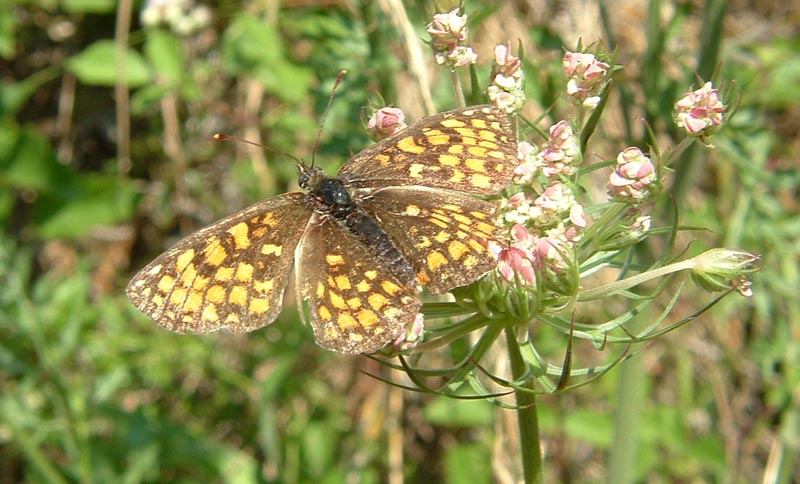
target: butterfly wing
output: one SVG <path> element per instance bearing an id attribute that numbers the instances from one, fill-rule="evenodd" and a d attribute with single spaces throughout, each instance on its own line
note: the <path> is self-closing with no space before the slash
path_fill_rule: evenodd
<path id="1" fill-rule="evenodd" d="M 496 193 L 509 184 L 517 161 L 517 146 L 507 115 L 490 104 L 459 109 L 438 114 L 425 119 L 389 138 L 383 140 L 355 155 L 340 169 L 339 176 L 355 188 L 375 188 L 393 186 L 419 185 L 485 195 Z"/>
<path id="2" fill-rule="evenodd" d="M 487 249 L 487 242 L 495 239 L 498 229 L 493 223 L 496 207 L 492 204 L 464 193 L 418 186 L 386 188 L 370 191 L 369 195 L 363 194 L 362 207 L 377 220 L 414 268 L 420 284 L 426 286 L 432 294 L 440 294 L 453 288 L 471 283 L 497 264 Z"/>
<path id="3" fill-rule="evenodd" d="M 300 193 L 289 193 L 256 204 L 211 225 L 185 238 L 151 262 L 132 278 L 126 290 L 128 297 L 137 308 L 163 327 L 178 333 L 206 333 L 221 330 L 236 332 L 251 331 L 273 322 L 281 311 L 283 295 L 286 286 L 296 247 L 313 212 L 308 195 Z"/>
<path id="4" fill-rule="evenodd" d="M 371 249 L 340 227 L 332 218 L 315 212 L 298 249 L 295 267 L 298 300 L 308 300 L 310 319 L 316 341 L 322 347 L 344 353 L 351 354 L 374 352 L 398 338 L 414 320 L 421 306 L 414 289 L 404 286 L 386 267 Z"/>

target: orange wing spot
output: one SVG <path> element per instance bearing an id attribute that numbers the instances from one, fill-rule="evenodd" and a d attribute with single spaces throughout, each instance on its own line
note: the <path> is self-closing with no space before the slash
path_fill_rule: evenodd
<path id="1" fill-rule="evenodd" d="M 470 146 L 468 149 L 468 153 L 473 156 L 480 157 L 485 157 L 487 152 L 487 149 L 479 146 Z M 468 167 L 471 160 L 467 160 Z"/>
<path id="2" fill-rule="evenodd" d="M 385 166 L 386 165 L 390 163 L 391 158 L 389 155 L 383 154 L 379 154 L 375 156 L 375 160 L 379 162 L 380 164 Z"/>
<path id="3" fill-rule="evenodd" d="M 406 208 L 404 212 L 405 215 L 412 216 L 417 216 L 419 215 L 421 211 L 420 207 L 416 205 L 411 204 L 406 207 Z"/>
<path id="4" fill-rule="evenodd" d="M 329 294 L 329 299 L 334 309 L 343 310 L 347 309 L 347 306 L 342 296 L 337 293 L 330 291 Z"/>
<path id="5" fill-rule="evenodd" d="M 450 155 L 443 154 L 438 157 L 438 162 L 443 165 L 448 166 L 454 167 L 459 165 L 461 161 L 458 156 Z"/>
<path id="6" fill-rule="evenodd" d="M 346 313 L 339 313 L 337 319 L 337 324 L 341 330 L 345 330 L 359 326 L 357 322 L 350 314 Z"/>
<path id="7" fill-rule="evenodd" d="M 444 145 L 450 143 L 450 138 L 449 136 L 438 131 L 434 133 L 433 131 L 430 133 L 426 133 L 427 142 L 433 145 Z"/>
<path id="8" fill-rule="evenodd" d="M 328 265 L 333 266 L 335 266 L 340 265 L 344 263 L 344 259 L 343 256 L 335 254 L 328 254 L 325 258 Z"/>
<path id="9" fill-rule="evenodd" d="M 336 276 L 335 277 L 335 281 L 336 285 L 339 290 L 347 290 L 351 288 L 351 284 L 349 279 L 347 276 L 343 275 L 338 275 Z"/>
<path id="10" fill-rule="evenodd" d="M 346 301 L 349 308 L 354 310 L 359 308 L 360 306 L 361 308 L 361 302 L 360 298 L 356 297 L 352 297 L 354 298 L 351 298 Z"/>
<path id="11" fill-rule="evenodd" d="M 495 150 L 492 150 L 487 152 L 487 156 L 493 158 L 497 159 L 501 159 L 505 160 L 506 156 L 503 152 Z M 503 164 L 496 164 L 494 168 L 498 171 L 500 171 L 505 168 Z"/>
<path id="12" fill-rule="evenodd" d="M 449 227 L 448 223 L 437 218 L 432 218 L 428 220 L 431 221 L 429 222 L 441 228 L 447 228 Z"/>
<path id="13" fill-rule="evenodd" d="M 218 239 L 214 237 L 206 246 L 203 252 L 205 258 L 205 262 L 210 265 L 215 267 L 219 266 L 224 262 L 228 255 L 226 249 L 220 244 Z"/>
<path id="14" fill-rule="evenodd" d="M 456 233 L 457 238 L 462 239 L 466 238 L 468 234 L 462 230 L 458 230 Z"/>
<path id="15" fill-rule="evenodd" d="M 466 176 L 462 171 L 458 170 L 453 170 L 453 173 L 449 181 L 459 184 L 463 182 L 466 177 Z"/>
<path id="16" fill-rule="evenodd" d="M 464 138 L 462 141 L 466 144 L 475 144 L 474 141 L 479 136 L 477 132 L 473 129 L 469 128 L 457 128 L 454 130 Z M 472 143 L 467 143 L 468 139 L 472 140 Z"/>
<path id="17" fill-rule="evenodd" d="M 264 244 L 261 249 L 261 253 L 264 255 L 272 255 L 280 257 L 282 252 L 282 246 L 273 244 Z"/>
<path id="18" fill-rule="evenodd" d="M 160 264 L 153 266 L 147 273 L 150 275 L 156 275 L 156 274 L 160 273 L 163 267 L 161 264 Z M 137 281 L 137 285 L 139 285 L 143 284 L 143 281 Z"/>
<path id="19" fill-rule="evenodd" d="M 241 222 L 226 231 L 233 237 L 234 241 L 235 248 L 238 250 L 243 250 L 250 246 L 251 241 L 249 235 L 249 228 L 248 224 L 244 222 Z"/>
<path id="20" fill-rule="evenodd" d="M 498 148 L 495 142 L 497 138 L 495 132 L 488 130 L 480 130 L 478 133 L 479 137 L 486 142 L 487 142 L 495 146 L 490 146 L 481 141 L 480 146 L 495 148 L 494 149 Z"/>
<path id="21" fill-rule="evenodd" d="M 440 231 L 434 236 L 434 240 L 439 244 L 443 244 L 448 241 L 451 237 L 450 233 L 446 231 Z"/>
<path id="22" fill-rule="evenodd" d="M 208 284 L 211 278 L 207 277 L 197 276 L 194 280 L 191 287 L 195 290 L 202 291 Z"/>
<path id="23" fill-rule="evenodd" d="M 252 298 L 248 308 L 250 312 L 257 314 L 262 314 L 268 311 L 270 307 L 270 303 L 269 299 L 265 298 Z"/>
<path id="24" fill-rule="evenodd" d="M 216 322 L 219 318 L 216 307 L 217 306 L 209 304 L 204 307 L 202 312 L 201 319 L 206 322 Z"/>
<path id="25" fill-rule="evenodd" d="M 481 129 L 485 129 L 487 128 L 487 124 L 485 120 L 483 119 L 472 119 L 470 124 L 474 127 L 477 128 Z"/>
<path id="26" fill-rule="evenodd" d="M 457 119 L 451 119 L 447 119 L 440 122 L 441 125 L 447 128 L 462 128 L 466 126 L 466 123 Z"/>
<path id="27" fill-rule="evenodd" d="M 160 292 L 164 293 L 168 293 L 175 285 L 175 279 L 169 275 L 165 275 L 161 277 L 158 283 L 158 288 Z"/>
<path id="28" fill-rule="evenodd" d="M 202 293 L 192 291 L 188 293 L 188 296 L 184 304 L 184 310 L 188 312 L 195 312 L 201 308 L 203 301 Z"/>
<path id="29" fill-rule="evenodd" d="M 455 214 L 451 217 L 460 223 L 468 225 L 472 223 L 473 219 L 469 218 L 469 217 L 462 214 L 457 213 Z"/>
<path id="30" fill-rule="evenodd" d="M 462 258 L 466 254 L 469 252 L 468 246 L 461 242 L 457 240 L 452 240 L 448 245 L 448 253 L 453 260 L 458 260 Z"/>
<path id="31" fill-rule="evenodd" d="M 225 288 L 220 285 L 212 285 L 206 293 L 206 299 L 210 302 L 216 304 L 222 303 L 225 298 Z"/>
<path id="32" fill-rule="evenodd" d="M 241 322 L 239 317 L 238 314 L 234 313 L 228 313 L 228 314 L 225 320 L 225 323 L 231 325 L 237 325 Z"/>
<path id="33" fill-rule="evenodd" d="M 481 220 L 485 219 L 488 215 L 482 212 L 476 211 L 471 211 L 470 214 L 473 218 L 480 220 Z"/>
<path id="34" fill-rule="evenodd" d="M 468 255 L 464 260 L 462 263 L 466 269 L 471 269 L 477 265 L 479 261 L 474 255 Z"/>
<path id="35" fill-rule="evenodd" d="M 274 279 L 268 279 L 261 281 L 256 279 L 253 283 L 253 289 L 260 294 L 267 294 L 273 291 L 274 285 Z"/>
<path id="36" fill-rule="evenodd" d="M 275 214 L 272 212 L 266 212 L 263 217 L 261 223 L 269 228 L 271 228 L 277 225 L 278 221 L 275 217 Z"/>
<path id="37" fill-rule="evenodd" d="M 195 256 L 195 249 L 186 249 L 176 260 L 176 272 L 183 272 L 192 262 Z"/>
<path id="38" fill-rule="evenodd" d="M 174 289 L 169 298 L 169 304 L 175 306 L 180 305 L 184 303 L 188 294 L 186 289 L 178 287 Z"/>
<path id="39" fill-rule="evenodd" d="M 415 154 L 423 154 L 426 150 L 425 148 L 416 144 L 416 141 L 413 136 L 408 136 L 397 141 L 397 145 L 398 149 L 408 153 Z"/>
<path id="40" fill-rule="evenodd" d="M 381 282 L 381 286 L 384 292 L 386 292 L 389 296 L 393 296 L 401 291 L 401 287 L 390 281 L 386 280 Z"/>
<path id="41" fill-rule="evenodd" d="M 420 270 L 416 275 L 418 283 L 422 286 L 426 286 L 430 281 L 430 277 L 425 270 Z"/>
<path id="42" fill-rule="evenodd" d="M 252 238 L 255 239 L 253 240 L 262 238 L 268 231 L 267 227 L 255 225 L 258 227 L 254 229 L 252 233 Z"/>
<path id="43" fill-rule="evenodd" d="M 463 153 L 464 149 L 464 145 L 460 144 L 454 144 L 448 147 L 448 153 L 455 155 L 459 155 Z"/>
<path id="44" fill-rule="evenodd" d="M 360 292 L 367 292 L 371 290 L 371 285 L 365 280 L 361 280 L 356 286 L 357 291 Z"/>
<path id="45" fill-rule="evenodd" d="M 447 264 L 448 262 L 447 258 L 441 252 L 436 251 L 429 253 L 426 259 L 427 265 L 430 270 L 434 272 L 442 266 Z"/>
<path id="46" fill-rule="evenodd" d="M 227 282 L 231 280 L 234 274 L 234 269 L 231 267 L 220 267 L 214 276 L 214 279 L 224 282 Z"/>
<path id="47" fill-rule="evenodd" d="M 191 284 L 197 276 L 197 271 L 194 266 L 195 265 L 190 263 L 186 268 L 181 275 L 180 280 L 184 286 L 191 286 Z"/>
<path id="48" fill-rule="evenodd" d="M 329 309 L 325 306 L 320 305 L 318 309 L 318 314 L 322 320 L 327 321 L 331 321 L 332 317 L 332 315 Z"/>
<path id="49" fill-rule="evenodd" d="M 377 271 L 373 270 L 368 270 L 364 272 L 365 277 L 370 280 L 374 280 L 377 276 L 378 275 Z"/>
<path id="50" fill-rule="evenodd" d="M 321 298 L 324 296 L 325 292 L 325 286 L 322 281 L 318 281 L 317 283 L 316 292 L 316 296 L 317 298 Z"/>
<path id="51" fill-rule="evenodd" d="M 475 239 L 469 239 L 467 243 L 469 244 L 469 245 L 474 251 L 482 253 L 486 251 L 486 246 L 482 243 L 479 241 Z"/>
<path id="52" fill-rule="evenodd" d="M 254 269 L 253 265 L 247 263 L 241 262 L 237 267 L 235 276 L 239 281 L 244 282 L 250 282 L 252 279 Z"/>
<path id="53" fill-rule="evenodd" d="M 228 298 L 228 303 L 235 304 L 244 307 L 247 302 L 247 292 L 244 287 L 239 285 L 231 286 Z"/>
<path id="54" fill-rule="evenodd" d="M 418 247 L 423 248 L 427 248 L 431 246 L 432 244 L 431 240 L 426 236 L 422 236 L 416 245 Z"/>
<path id="55" fill-rule="evenodd" d="M 386 297 L 381 294 L 377 293 L 373 293 L 368 296 L 367 299 L 369 306 L 376 311 L 379 311 L 390 302 Z"/>
<path id="56" fill-rule="evenodd" d="M 487 188 L 491 187 L 491 178 L 485 175 L 474 173 L 470 177 L 471 184 L 476 187 L 481 188 Z"/>
<path id="57" fill-rule="evenodd" d="M 368 309 L 363 309 L 357 313 L 358 322 L 362 327 L 366 328 L 370 328 L 376 324 L 380 321 L 377 315 L 372 311 Z"/>
<path id="58" fill-rule="evenodd" d="M 158 308 L 162 307 L 164 300 L 164 298 L 160 295 L 154 295 L 151 300 Z"/>
<path id="59" fill-rule="evenodd" d="M 493 225 L 488 223 L 482 222 L 478 222 L 474 225 L 479 231 L 490 235 L 496 233 L 494 232 L 498 229 Z"/>

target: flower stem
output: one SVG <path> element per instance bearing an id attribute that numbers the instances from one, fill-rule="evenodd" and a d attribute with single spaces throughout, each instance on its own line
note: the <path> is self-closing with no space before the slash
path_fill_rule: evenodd
<path id="1" fill-rule="evenodd" d="M 459 76 L 455 69 L 451 68 L 450 72 L 451 84 L 452 84 L 458 108 L 462 108 L 466 106 L 464 93 Z"/>
<path id="2" fill-rule="evenodd" d="M 517 389 L 515 392 L 520 439 L 520 445 L 524 482 L 528 484 L 539 484 L 543 482 L 542 469 L 542 461 L 536 401 L 536 397 L 533 391 L 533 379 L 529 377 L 527 381 L 522 385 L 523 389 Z M 506 338 L 512 373 L 515 380 L 526 374 L 526 364 L 522 357 L 513 327 L 507 327 L 506 332 Z"/>

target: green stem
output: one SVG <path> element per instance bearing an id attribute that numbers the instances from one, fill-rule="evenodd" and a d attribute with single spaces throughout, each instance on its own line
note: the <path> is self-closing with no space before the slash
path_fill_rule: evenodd
<path id="1" fill-rule="evenodd" d="M 533 379 L 529 378 L 522 386 L 531 391 L 516 390 L 515 394 L 520 435 L 520 445 L 524 482 L 528 484 L 539 484 L 543 483 L 541 449 L 536 401 L 536 397 L 533 391 Z M 513 327 L 507 327 L 506 332 L 506 338 L 512 373 L 515 380 L 526 374 L 526 363 L 522 357 Z"/>
<path id="2" fill-rule="evenodd" d="M 453 86 L 455 96 L 458 108 L 462 108 L 466 106 L 465 102 L 465 98 L 462 86 L 458 74 L 454 68 L 451 68 L 451 82 Z"/>

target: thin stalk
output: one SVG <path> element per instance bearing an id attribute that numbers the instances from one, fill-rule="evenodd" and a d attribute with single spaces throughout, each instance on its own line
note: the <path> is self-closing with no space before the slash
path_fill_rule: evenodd
<path id="1" fill-rule="evenodd" d="M 536 398 L 533 388 L 533 379 L 529 378 L 522 386 L 532 391 L 515 391 L 520 438 L 520 446 L 524 483 L 529 484 L 539 484 L 543 483 L 542 466 L 542 460 Z M 526 374 L 526 364 L 522 357 L 513 326 L 505 330 L 512 374 L 515 380 Z"/>

